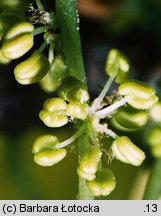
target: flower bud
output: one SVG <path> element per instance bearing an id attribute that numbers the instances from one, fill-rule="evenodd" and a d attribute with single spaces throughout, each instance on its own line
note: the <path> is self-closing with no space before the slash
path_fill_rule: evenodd
<path id="1" fill-rule="evenodd" d="M 62 99 L 60 98 L 56 98 L 56 97 L 54 98 L 50 98 L 45 101 L 43 106 L 46 111 L 52 112 L 63 111 L 63 110 L 65 111 L 67 107 L 67 106 L 66 102 Z"/>
<path id="2" fill-rule="evenodd" d="M 88 101 L 89 100 L 89 96 L 88 91 L 84 88 L 76 87 L 66 93 L 66 97 L 67 101 L 72 102 L 78 102 L 82 104 Z"/>
<path id="3" fill-rule="evenodd" d="M 136 109 L 142 109 L 146 110 L 144 109 L 149 109 L 155 104 L 156 104 L 159 98 L 155 95 L 153 95 L 150 97 L 145 99 L 143 98 L 133 96 L 129 97 L 128 96 L 128 100 L 127 103 Z"/>
<path id="4" fill-rule="evenodd" d="M 149 85 L 145 83 L 138 80 L 130 80 L 132 81 L 128 81 L 120 85 L 118 89 L 119 94 L 125 96 L 131 96 L 144 99 L 147 99 L 154 95 L 155 95 L 155 89 L 153 88 Z"/>
<path id="5" fill-rule="evenodd" d="M 88 92 L 85 88 L 83 84 L 78 80 L 75 78 L 71 76 L 67 76 L 69 77 L 66 77 L 62 80 L 61 87 L 58 93 L 60 97 L 67 101 L 71 102 L 75 102 L 84 103 L 88 101 L 89 100 L 89 96 Z"/>
<path id="6" fill-rule="evenodd" d="M 141 164 L 145 158 L 145 156 L 144 152 L 131 142 L 131 140 L 127 137 L 125 136 L 121 136 L 123 137 L 116 138 L 116 140 L 112 143 L 111 148 L 113 155 L 115 158 L 125 163 L 132 164 L 132 165 L 137 166 L 141 165 Z"/>
<path id="7" fill-rule="evenodd" d="M 56 56 L 51 64 L 51 67 L 47 75 L 40 81 L 40 85 L 44 91 L 49 92 L 49 93 L 54 91 L 60 86 L 61 82 L 61 80 L 65 77 L 67 72 L 66 70 L 66 66 L 62 57 L 63 56 L 57 55 L 59 56 Z"/>
<path id="8" fill-rule="evenodd" d="M 60 127 L 66 125 L 68 122 L 68 118 L 64 115 L 58 112 L 54 112 L 54 113 L 46 111 L 47 110 L 42 110 L 39 114 L 40 119 L 43 121 L 46 126 L 54 128 Z"/>
<path id="9" fill-rule="evenodd" d="M 34 29 L 33 25 L 27 22 L 20 22 L 10 27 L 5 33 L 3 37 L 2 48 L 1 47 L 3 55 L 3 56 L 9 59 L 16 59 L 22 56 L 32 48 L 33 44 L 33 35 L 31 34 Z"/>
<path id="10" fill-rule="evenodd" d="M 154 157 L 159 158 L 161 157 L 161 128 L 159 127 L 153 127 L 155 128 L 151 128 L 149 132 L 146 135 L 146 140 L 149 145 L 151 148 L 150 147 L 151 152 Z"/>
<path id="11" fill-rule="evenodd" d="M 156 158 L 161 158 L 161 145 L 156 145 L 158 146 L 153 146 L 151 149 L 151 151 L 152 155 Z"/>
<path id="12" fill-rule="evenodd" d="M 7 64 L 11 62 L 11 60 L 4 57 L 1 50 L 0 51 L 0 64 Z"/>
<path id="13" fill-rule="evenodd" d="M 46 151 L 38 152 L 36 155 L 35 153 L 34 160 L 38 165 L 43 166 L 54 166 L 52 165 L 56 164 L 62 160 L 66 156 L 67 152 L 65 149 L 55 149 L 50 151 Z"/>
<path id="14" fill-rule="evenodd" d="M 67 105 L 67 110 L 66 110 L 68 115 L 69 115 L 75 118 L 82 119 L 82 120 L 86 118 L 87 117 L 89 108 L 88 105 L 84 104 L 76 103 L 72 103 L 72 102 Z"/>
<path id="15" fill-rule="evenodd" d="M 87 180 L 92 181 L 95 177 L 95 176 L 97 169 L 98 164 L 102 154 L 100 150 L 100 148 L 96 147 L 91 148 L 93 149 L 88 150 L 82 154 L 81 158 L 80 159 L 79 165 L 77 169 L 77 171 L 78 175 Z"/>
<path id="16" fill-rule="evenodd" d="M 37 154 L 38 152 L 47 151 L 48 151 L 52 150 L 55 145 L 59 143 L 59 141 L 57 137 L 52 135 L 42 135 L 38 137 L 35 141 L 32 148 L 32 152 L 33 154 Z"/>
<path id="17" fill-rule="evenodd" d="M 161 145 L 161 128 L 159 127 L 153 127 L 155 128 L 151 128 L 151 129 L 147 134 L 147 135 L 146 139 L 148 143 L 150 146 L 154 146 Z"/>
<path id="18" fill-rule="evenodd" d="M 154 122 L 159 123 L 161 122 L 161 102 L 160 101 L 158 102 L 153 106 L 151 107 L 153 108 L 151 108 L 149 113 L 151 118 Z"/>
<path id="19" fill-rule="evenodd" d="M 31 84 L 32 84 L 39 81 L 39 80 L 43 78 L 48 71 L 50 66 L 49 63 L 48 59 L 38 50 L 35 50 L 31 56 L 26 60 L 22 62 L 18 65 L 16 67 L 14 70 L 14 74 L 16 79 L 19 83 L 24 85 Z"/>
<path id="20" fill-rule="evenodd" d="M 120 52 L 116 49 L 111 49 L 107 57 L 106 64 L 106 69 L 105 67 L 106 73 L 106 74 L 110 76 L 115 75 L 116 75 L 116 81 L 117 83 L 121 83 L 129 79 L 130 73 L 130 67 L 129 60 Z"/>
<path id="21" fill-rule="evenodd" d="M 96 174 L 96 178 L 92 181 L 87 181 L 87 185 L 91 193 L 95 196 L 106 196 L 110 194 L 114 189 L 116 184 L 114 176 L 111 170 L 110 170 L 106 168 L 101 169 L 103 170 L 97 172 Z"/>
<path id="22" fill-rule="evenodd" d="M 122 107 L 118 109 L 116 113 L 112 118 L 112 125 L 116 128 L 120 130 L 127 131 L 131 131 L 136 130 L 140 128 L 145 125 L 148 119 L 148 115 L 147 112 L 139 110 L 134 109 L 129 107 Z"/>

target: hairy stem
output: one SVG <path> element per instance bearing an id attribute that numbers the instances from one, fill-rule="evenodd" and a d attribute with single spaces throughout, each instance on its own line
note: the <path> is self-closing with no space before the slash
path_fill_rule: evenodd
<path id="1" fill-rule="evenodd" d="M 73 76 L 85 84 L 86 79 L 82 55 L 81 45 L 79 33 L 79 28 L 78 23 L 79 21 L 78 14 L 76 6 L 76 0 L 56 0 L 56 18 L 58 26 L 59 26 L 63 41 L 63 48 L 69 75 Z M 94 198 L 89 191 L 86 185 L 86 181 L 84 179 L 80 178 L 79 179 L 79 184 L 78 199 L 83 199 L 87 200 L 90 199 L 94 199 Z M 80 156 L 80 151 L 84 148 L 86 148 L 86 143 L 82 142 L 79 137 L 78 142 L 78 159 Z M 80 134 L 79 135 L 81 138 Z"/>
<path id="2" fill-rule="evenodd" d="M 79 21 L 76 5 L 76 1 L 74 0 L 56 0 L 56 14 L 58 25 L 59 25 L 63 40 L 63 47 L 67 66 L 69 75 L 73 76 L 81 81 L 85 82 L 85 77 L 84 66 L 82 57 L 81 44 L 80 40 L 78 23 Z"/>
<path id="3" fill-rule="evenodd" d="M 159 198 L 161 194 L 161 170 L 160 172 L 161 166 L 161 158 L 157 159 L 155 159 L 150 175 L 148 180 L 144 195 L 143 199 L 146 200 L 155 200 L 159 199 Z"/>

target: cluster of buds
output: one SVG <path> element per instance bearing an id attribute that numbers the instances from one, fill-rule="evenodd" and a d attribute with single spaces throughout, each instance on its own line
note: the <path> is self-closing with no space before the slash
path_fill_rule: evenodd
<path id="1" fill-rule="evenodd" d="M 79 149 L 77 173 L 80 178 L 85 180 L 89 191 L 95 196 L 105 196 L 111 193 L 114 189 L 116 184 L 113 172 L 108 168 L 104 166 L 102 158 L 104 154 L 109 159 L 116 159 L 122 162 L 136 166 L 141 165 L 145 158 L 145 153 L 126 136 L 118 136 L 115 130 L 130 131 L 138 130 L 147 123 L 150 110 L 151 116 L 155 116 L 155 112 L 150 108 L 155 106 L 158 100 L 154 88 L 143 82 L 136 80 L 129 80 L 130 76 L 130 63 L 127 57 L 122 53 L 116 49 L 112 49 L 107 56 L 105 71 L 109 78 L 102 91 L 98 97 L 90 104 L 88 91 L 85 83 L 68 74 L 68 69 L 65 62 L 60 45 L 62 42 L 59 36 L 54 34 L 54 29 L 49 29 L 46 21 L 44 26 L 36 30 L 31 23 L 23 21 L 16 17 L 9 15 L 2 15 L 0 21 L 0 38 L 1 42 L 0 51 L 0 63 L 7 63 L 24 55 L 33 47 L 35 34 L 44 33 L 44 41 L 40 49 L 34 50 L 30 57 L 17 65 L 14 70 L 15 79 L 21 84 L 26 85 L 38 82 L 43 89 L 47 92 L 51 92 L 58 89 L 58 97 L 50 98 L 45 101 L 43 105 L 43 110 L 40 111 L 39 116 L 45 125 L 52 128 L 58 128 L 64 126 L 69 122 L 72 122 L 77 130 L 73 136 L 61 143 L 56 136 L 49 134 L 40 136 L 34 142 L 32 151 L 34 155 L 34 161 L 41 166 L 52 166 L 56 164 L 66 157 L 67 153 L 65 147 L 77 140 Z M 148 141 L 152 148 L 153 154 L 157 156 L 161 154 L 160 136 L 161 132 L 161 128 L 154 128 L 149 135 Z M 105 97 L 110 86 L 114 80 L 119 84 L 116 96 L 110 103 L 102 105 Z M 105 147 L 101 143 L 103 137 L 112 138 L 112 142 Z M 43 54 L 43 50 L 49 45 L 49 51 L 48 58 Z M 115 129 L 111 131 L 110 125 Z"/>
<path id="2" fill-rule="evenodd" d="M 137 130 L 144 126 L 147 123 L 148 119 L 149 108 L 157 102 L 158 98 L 155 93 L 155 90 L 149 85 L 137 80 L 128 80 L 130 68 L 129 61 L 124 55 L 115 49 L 109 52 L 106 65 L 106 73 L 108 69 L 110 78 L 107 82 L 108 83 L 115 79 L 121 84 L 118 87 L 118 96 L 114 99 L 110 105 L 101 107 L 101 103 L 105 96 L 110 84 L 106 84 L 100 95 L 90 104 L 88 91 L 86 89 L 85 85 L 75 78 L 70 76 L 63 78 L 58 92 L 59 98 L 49 98 L 44 102 L 43 109 L 40 113 L 40 119 L 49 127 L 60 127 L 66 125 L 70 119 L 78 129 L 74 135 L 68 139 L 62 142 L 57 142 L 52 144 L 47 140 L 45 143 L 44 139 L 41 143 L 41 137 L 36 140 L 33 149 L 39 143 L 40 147 L 38 151 L 33 151 L 35 161 L 41 166 L 40 157 L 44 161 L 43 166 L 49 166 L 58 162 L 66 156 L 62 152 L 65 148 L 76 140 L 78 140 L 78 145 L 80 149 L 77 171 L 79 177 L 85 180 L 90 192 L 95 196 L 105 196 L 111 193 L 114 189 L 116 184 L 113 172 L 108 168 L 102 166 L 102 159 L 105 152 L 107 157 L 135 166 L 140 166 L 145 158 L 145 153 L 126 136 L 119 136 L 108 127 L 111 123 L 116 130 L 131 131 Z M 105 150 L 101 143 L 102 137 L 112 138 L 113 140 L 111 144 Z M 52 135 L 44 135 L 44 137 L 49 137 Z M 100 119 L 104 119 L 103 123 Z"/>
<path id="3" fill-rule="evenodd" d="M 58 35 L 54 33 L 54 24 L 53 28 L 49 26 L 50 22 L 48 24 L 44 24 L 44 26 L 36 27 L 29 22 L 25 21 L 18 17 L 14 15 L 8 14 L 2 14 L 0 17 L 0 64 L 7 64 L 16 59 L 20 58 L 33 48 L 34 42 L 34 36 L 43 33 L 44 35 L 44 40 L 42 44 L 39 49 L 34 50 L 30 56 L 25 60 L 17 65 L 14 70 L 15 79 L 22 85 L 26 85 L 35 83 L 39 82 L 40 85 L 44 91 L 48 92 L 52 92 L 56 90 L 60 85 L 61 81 L 66 75 L 66 68 L 63 55 L 61 53 L 61 48 L 56 50 L 57 54 L 54 58 L 54 47 L 59 47 L 56 45 L 61 43 L 60 39 L 57 41 Z M 49 48 L 49 53 L 47 58 L 43 53 L 44 49 Z M 52 13 L 53 18 L 54 20 L 54 16 Z"/>

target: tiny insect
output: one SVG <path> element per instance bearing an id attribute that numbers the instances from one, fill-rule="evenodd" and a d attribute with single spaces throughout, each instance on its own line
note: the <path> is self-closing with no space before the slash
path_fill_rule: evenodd
<path id="1" fill-rule="evenodd" d="M 103 100 L 101 104 L 101 106 L 102 108 L 108 106 L 112 104 L 113 100 L 119 97 L 119 95 L 117 91 L 113 91 L 111 95 L 110 96 L 106 96 Z"/>
<path id="2" fill-rule="evenodd" d="M 50 21 L 50 13 L 44 10 L 41 10 L 35 7 L 37 6 L 33 3 L 30 3 L 27 8 L 26 14 L 28 21 L 34 25 L 39 24 L 47 25 Z"/>

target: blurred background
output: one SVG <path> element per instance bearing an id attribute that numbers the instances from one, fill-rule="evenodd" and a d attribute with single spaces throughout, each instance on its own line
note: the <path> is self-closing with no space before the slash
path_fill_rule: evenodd
<path id="1" fill-rule="evenodd" d="M 35 84 L 27 86 L 21 86 L 15 81 L 13 73 L 14 68 L 20 61 L 20 58 L 7 65 L 0 65 L 0 168 L 0 199 L 76 199 L 78 184 L 78 180 L 76 172 L 77 162 L 77 156 L 76 151 L 69 150 L 68 156 L 58 164 L 52 167 L 46 168 L 40 167 L 34 163 L 31 151 L 33 142 L 38 135 L 49 133 L 56 134 L 60 140 L 64 140 L 72 135 L 73 126 L 63 127 L 63 132 L 58 129 L 48 129 L 39 119 L 38 114 L 42 107 L 43 102 L 48 98 L 55 95 L 43 92 L 39 85 Z M 106 79 L 104 68 L 108 51 L 112 48 L 116 48 L 122 51 L 129 57 L 132 67 L 132 78 L 143 80 L 153 85 L 156 89 L 159 97 L 161 93 L 161 55 L 161 0 L 78 0 L 78 8 L 80 16 L 80 31 L 83 55 L 88 81 L 89 91 L 93 98 L 97 96 Z M 148 174 L 152 161 L 151 157 L 145 143 L 142 129 L 136 133 L 128 134 L 131 139 L 145 150 L 147 157 L 143 165 L 139 169 L 116 161 L 109 165 L 115 175 L 117 183 L 116 189 L 108 196 L 103 199 L 141 199 L 147 179 Z M 0 12 L 8 12 L 24 14 L 27 6 L 31 1 L 27 0 L 0 0 Z M 50 10 L 54 9 L 55 5 L 54 0 L 44 1 L 46 8 Z M 31 55 L 32 49 L 25 57 Z M 36 46 L 40 45 L 35 39 Z"/>

